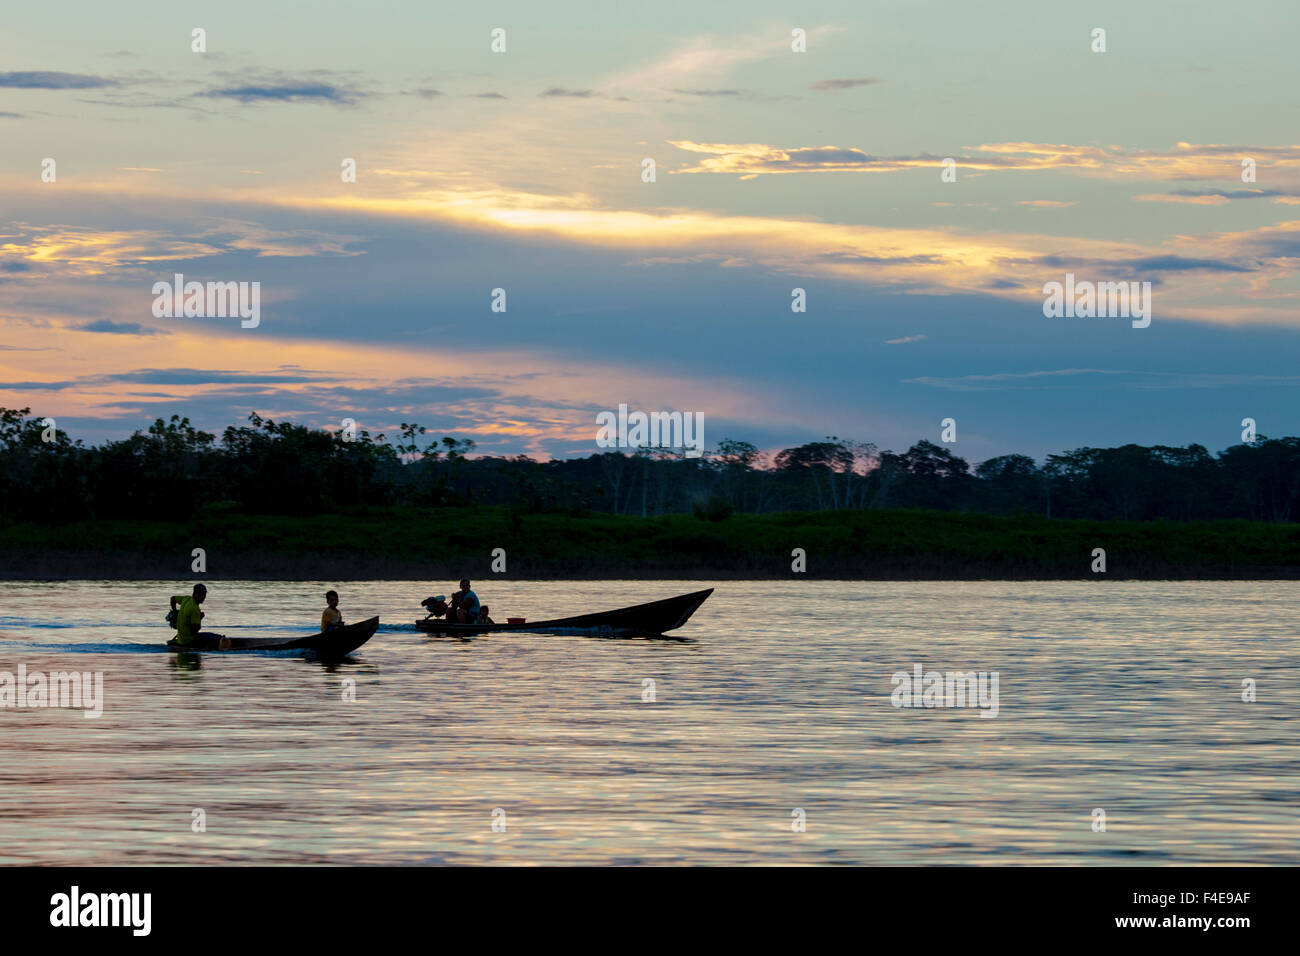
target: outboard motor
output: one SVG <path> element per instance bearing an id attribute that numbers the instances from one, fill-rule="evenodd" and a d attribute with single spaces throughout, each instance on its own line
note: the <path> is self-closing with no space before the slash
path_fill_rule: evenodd
<path id="1" fill-rule="evenodd" d="M 429 612 L 429 617 L 440 617 L 446 614 L 449 608 L 444 596 L 441 595 L 428 598 L 421 602 L 421 606 L 426 608 Z"/>

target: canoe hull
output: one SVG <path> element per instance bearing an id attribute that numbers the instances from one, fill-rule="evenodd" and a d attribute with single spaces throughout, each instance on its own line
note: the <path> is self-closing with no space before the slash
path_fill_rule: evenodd
<path id="1" fill-rule="evenodd" d="M 337 658 L 347 655 L 366 643 L 376 632 L 379 622 L 378 616 L 364 621 L 300 638 L 228 638 L 230 646 L 224 650 L 217 645 L 222 635 L 199 635 L 206 640 L 180 646 L 173 640 L 166 645 L 169 649 L 184 652 L 220 652 L 300 650 L 321 658 Z"/>
<path id="2" fill-rule="evenodd" d="M 659 601 L 614 610 L 545 621 L 517 624 L 465 625 L 434 618 L 416 621 L 415 626 L 422 631 L 455 636 L 467 636 L 486 633 L 541 633 L 604 636 L 660 636 L 683 625 L 712 592 L 712 588 Z"/>

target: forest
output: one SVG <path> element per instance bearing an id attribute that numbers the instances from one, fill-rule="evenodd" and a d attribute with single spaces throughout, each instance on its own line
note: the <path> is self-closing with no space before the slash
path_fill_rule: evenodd
<path id="1" fill-rule="evenodd" d="M 948 447 L 922 439 L 901 453 L 834 436 L 767 454 L 744 440 L 726 439 L 696 459 L 664 450 L 608 451 L 581 458 L 541 461 L 524 456 L 475 456 L 473 441 L 447 436 L 437 440 L 421 425 L 402 422 L 398 435 L 335 433 L 251 414 L 246 424 L 228 426 L 220 436 L 195 428 L 186 418 L 159 419 L 129 437 L 88 447 L 24 409 L 0 409 L 0 521 L 55 525 L 112 520 L 184 521 L 213 512 L 300 516 L 364 513 L 366 508 L 499 506 L 519 514 L 691 515 L 709 521 L 726 521 L 731 515 L 912 509 L 1008 516 L 1133 521 L 1242 520 L 1286 525 L 1300 519 L 1300 438 L 1260 438 L 1213 453 L 1200 445 L 1072 449 L 1036 461 L 1026 455 L 1007 454 L 973 465 Z"/>

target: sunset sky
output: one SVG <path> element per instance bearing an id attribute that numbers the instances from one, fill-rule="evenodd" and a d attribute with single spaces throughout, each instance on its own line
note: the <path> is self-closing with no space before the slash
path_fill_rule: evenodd
<path id="1" fill-rule="evenodd" d="M 732 436 L 773 450 L 832 434 L 901 450 L 957 419 L 956 453 L 974 461 L 1017 450 L 1037 456 L 1086 445 L 1202 443 L 1214 451 L 1238 442 L 1245 416 L 1269 437 L 1299 434 L 1300 102 L 1295 4 L 955 2 L 653 4 L 341 2 L 82 3 L 5 5 L 0 34 L 0 404 L 54 417 L 72 437 L 98 443 L 177 413 L 214 432 L 252 413 L 333 428 L 345 417 L 391 435 L 402 420 L 477 441 L 480 453 L 565 456 L 595 452 L 596 413 L 628 406 L 704 413 L 707 444 Z M 1143 330 L 1120 318 L 1045 318 L 1042 287 L 1070 272 L 1080 280 L 1152 282 L 1153 322 Z M 236 318 L 154 318 L 152 284 L 180 272 L 189 280 L 261 282 L 261 325 L 244 330 Z M 807 313 L 790 311 L 794 287 L 807 290 Z M 506 289 L 507 312 L 490 311 L 492 289 Z M 207 53 L 191 52 L 193 28 L 205 29 Z M 343 159 L 356 159 L 357 182 L 340 180 Z M 792 29 L 806 30 L 807 52 L 791 51 Z M 956 183 L 940 180 L 946 157 L 956 160 Z M 1106 53 L 1091 51 L 1096 27 L 1106 29 Z M 496 27 L 506 30 L 506 52 L 490 50 Z M 642 182 L 643 159 L 656 161 L 656 182 Z M 56 181 L 42 182 L 43 159 L 55 159 Z M 1255 161 L 1255 182 L 1242 182 L 1242 159 Z"/>

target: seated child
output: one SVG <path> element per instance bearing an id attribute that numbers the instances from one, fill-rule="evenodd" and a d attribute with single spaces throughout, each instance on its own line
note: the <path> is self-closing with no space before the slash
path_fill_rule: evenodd
<path id="1" fill-rule="evenodd" d="M 323 611 L 321 621 L 321 631 L 325 632 L 335 628 L 342 627 L 344 623 L 341 613 L 338 608 L 339 597 L 336 591 L 330 589 L 325 595 L 328 607 Z"/>

